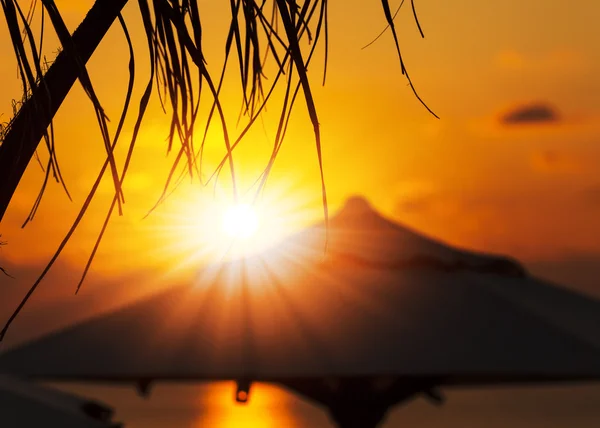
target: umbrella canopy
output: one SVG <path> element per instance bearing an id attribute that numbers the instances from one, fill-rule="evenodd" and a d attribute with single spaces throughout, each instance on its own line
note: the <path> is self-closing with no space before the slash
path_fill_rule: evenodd
<path id="1" fill-rule="evenodd" d="M 511 259 L 463 251 L 433 240 L 383 218 L 362 199 L 354 198 L 330 221 L 325 251 L 326 229 L 322 224 L 308 229 L 259 255 L 202 270 L 192 286 L 174 289 L 57 332 L 0 355 L 0 370 L 46 379 L 107 380 L 119 381 L 240 379 L 279 382 L 307 392 L 305 381 L 329 379 L 403 379 L 417 390 L 436 385 L 462 385 L 600 379 L 600 303 L 544 283 L 528 276 L 524 268 Z"/>
<path id="2" fill-rule="evenodd" d="M 2 427 L 10 428 L 31 427 L 43 427 L 48 426 L 66 428 L 120 428 L 122 425 L 111 422 L 113 410 L 100 403 L 28 382 L 4 375 L 0 375 L 0 415 Z"/>

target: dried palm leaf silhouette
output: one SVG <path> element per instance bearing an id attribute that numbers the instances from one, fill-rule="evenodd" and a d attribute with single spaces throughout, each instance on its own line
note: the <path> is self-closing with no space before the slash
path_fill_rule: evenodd
<path id="1" fill-rule="evenodd" d="M 0 339 L 56 260 L 85 215 L 103 177 L 108 173 L 113 179 L 114 195 L 77 289 L 81 286 L 115 208 L 122 215 L 124 199 L 124 183 L 151 95 L 158 95 L 165 111 L 171 114 L 167 141 L 168 149 L 176 152 L 159 204 L 186 175 L 202 178 L 203 151 L 209 126 L 215 120 L 220 126 L 227 153 L 216 170 L 209 175 L 212 180 L 227 166 L 232 177 L 235 199 L 238 195 L 235 186 L 234 150 L 260 116 L 276 88 L 283 87 L 285 94 L 271 157 L 259 178 L 260 188 L 266 181 L 281 147 L 293 107 L 299 94 L 303 98 L 313 126 L 317 158 L 321 176 L 324 217 L 328 219 L 328 210 L 319 120 L 307 69 L 317 46 L 325 45 L 324 84 L 328 51 L 327 0 L 230 0 L 231 17 L 225 45 L 225 57 L 218 80 L 209 73 L 202 44 L 205 35 L 198 0 L 137 0 L 138 10 L 147 40 L 150 75 L 140 100 L 132 100 L 137 57 L 141 54 L 133 47 L 128 30 L 128 24 L 121 14 L 123 7 L 134 0 L 96 0 L 73 35 L 68 31 L 61 12 L 53 0 L 31 0 L 27 10 L 17 0 L 0 0 L 13 45 L 23 89 L 22 100 L 15 104 L 15 116 L 1 127 L 0 138 L 0 221 L 3 216 L 26 168 L 42 140 L 49 155 L 41 188 L 25 224 L 35 216 L 48 182 L 52 178 L 68 191 L 62 176 L 56 151 L 52 120 L 72 86 L 79 81 L 93 107 L 106 152 L 105 160 L 73 224 L 48 264 L 22 301 L 0 335 Z M 108 120 L 85 65 L 116 20 L 120 26 L 129 49 L 129 82 L 118 124 L 112 136 L 107 125 Z M 241 83 L 242 112 L 247 121 L 240 135 L 234 136 L 228 127 L 220 95 L 228 66 L 237 66 Z M 402 72 L 418 100 L 431 112 L 416 92 L 405 65 L 388 0 L 381 0 L 382 9 L 395 44 Z M 115 153 L 132 101 L 139 105 L 125 159 L 117 159 Z M 48 21 L 60 41 L 60 51 L 51 65 L 41 54 Z M 198 145 L 193 138 L 198 125 L 200 98 L 207 91 L 212 108 L 205 120 L 202 140 Z M 266 82 L 265 67 L 274 67 L 276 74 Z M 34 34 L 33 21 L 35 16 L 41 23 L 38 34 Z M 413 15 L 422 36 L 421 28 L 411 0 Z"/>
<path id="2" fill-rule="evenodd" d="M 0 266 L 0 273 L 4 274 L 5 276 L 12 277 L 6 270 L 6 269 Z M 0 248 L 5 245 L 6 245 L 6 242 L 1 240 L 2 236 L 1 234 L 0 236 Z"/>

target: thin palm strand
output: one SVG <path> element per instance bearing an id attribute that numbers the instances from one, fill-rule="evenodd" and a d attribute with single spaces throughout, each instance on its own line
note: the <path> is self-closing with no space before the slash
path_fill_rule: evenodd
<path id="1" fill-rule="evenodd" d="M 125 200 L 123 186 L 151 95 L 156 92 L 164 112 L 170 112 L 170 123 L 167 138 L 167 151 L 179 146 L 157 207 L 179 185 L 185 176 L 197 177 L 206 185 L 227 166 L 233 183 L 233 196 L 237 199 L 238 193 L 233 152 L 264 111 L 276 88 L 283 86 L 284 95 L 272 152 L 267 164 L 257 180 L 257 195 L 264 188 L 284 140 L 292 111 L 298 96 L 302 94 L 314 131 L 315 145 L 321 183 L 323 215 L 328 222 L 328 208 L 321 136 L 317 109 L 307 68 L 319 43 L 324 43 L 325 52 L 323 84 L 326 78 L 328 47 L 327 0 L 230 0 L 231 19 L 225 45 L 225 58 L 218 80 L 214 80 L 208 69 L 202 43 L 203 29 L 197 0 L 137 0 L 140 15 L 148 44 L 151 76 L 139 101 L 139 108 L 128 150 L 120 168 L 114 154 L 131 104 L 135 73 L 135 54 L 125 21 L 119 12 L 128 0 L 111 0 L 102 5 L 97 1 L 93 8 L 101 8 L 111 1 L 129 48 L 129 81 L 119 122 L 112 138 L 107 118 L 90 76 L 57 6 L 50 0 L 32 1 L 28 12 L 24 13 L 17 0 L 0 0 L 14 48 L 20 79 L 23 84 L 22 105 L 31 105 L 28 120 L 44 124 L 43 137 L 48 156 L 43 184 L 25 224 L 34 218 L 51 175 L 68 192 L 60 171 L 54 139 L 52 112 L 37 102 L 37 92 L 50 90 L 46 78 L 47 62 L 41 53 L 47 16 L 62 45 L 57 60 L 62 56 L 70 57 L 77 69 L 76 75 L 93 107 L 106 153 L 106 159 L 73 224 L 48 264 L 9 319 L 0 334 L 0 340 L 58 258 L 85 215 L 105 174 L 110 171 L 114 188 L 114 195 L 77 287 L 78 292 L 92 263 L 115 209 L 121 214 Z M 247 117 L 246 124 L 238 136 L 234 138 L 226 120 L 226 112 L 220 97 L 227 68 L 234 59 L 237 63 L 242 101 L 241 117 Z M 218 123 L 227 153 L 207 180 L 203 181 L 202 162 L 208 130 L 214 120 Z M 416 97 L 435 116 L 418 95 L 406 69 L 393 19 L 401 7 L 392 15 L 388 0 L 381 0 L 383 12 L 393 36 L 401 69 Z M 209 93 L 211 107 L 204 124 L 202 140 L 199 147 L 195 147 L 194 132 L 199 118 L 200 100 L 207 89 Z M 0 149 L 10 133 L 15 119 L 23 109 L 0 128 Z M 41 23 L 39 39 L 35 37 L 32 27 L 33 17 L 37 12 Z M 268 87 L 264 81 L 273 66 L 276 75 Z M 423 35 L 412 0 L 412 9 L 418 30 Z M 11 194 L 1 203 L 8 205 Z"/>

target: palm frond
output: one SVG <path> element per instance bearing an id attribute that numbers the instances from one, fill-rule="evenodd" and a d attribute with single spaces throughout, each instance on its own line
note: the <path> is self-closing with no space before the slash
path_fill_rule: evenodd
<path id="1" fill-rule="evenodd" d="M 321 184 L 323 215 L 328 222 L 328 204 L 319 117 L 307 69 L 318 46 L 324 45 L 323 85 L 327 76 L 328 42 L 328 0 L 229 0 L 230 19 L 225 44 L 225 55 L 217 80 L 209 71 L 202 43 L 204 32 L 198 0 L 136 0 L 149 51 L 150 76 L 142 95 L 128 150 L 120 166 L 115 154 L 132 98 L 135 76 L 135 50 L 120 11 L 129 0 L 97 0 L 78 29 L 71 35 L 56 4 L 51 0 L 41 0 L 42 8 L 33 0 L 26 14 L 17 0 L 0 0 L 14 50 L 23 91 L 18 111 L 10 121 L 0 126 L 0 219 L 29 160 L 37 155 L 36 148 L 42 138 L 49 156 L 45 166 L 38 160 L 45 173 L 41 189 L 25 224 L 33 219 L 51 176 L 66 189 L 57 159 L 52 120 L 60 104 L 76 80 L 80 82 L 93 108 L 106 152 L 106 158 L 74 222 L 48 264 L 15 311 L 0 334 L 0 340 L 57 259 L 84 217 L 103 177 L 109 171 L 113 181 L 114 195 L 77 287 L 78 292 L 86 277 L 115 209 L 121 214 L 124 201 L 124 183 L 151 95 L 156 92 L 163 109 L 170 117 L 167 139 L 167 152 L 176 152 L 161 195 L 150 212 L 170 195 L 186 177 L 196 177 L 206 186 L 227 166 L 233 183 L 233 198 L 238 197 L 234 151 L 265 111 L 278 88 L 282 88 L 283 98 L 279 107 L 279 118 L 270 157 L 264 169 L 257 179 L 256 196 L 264 189 L 284 141 L 290 119 L 298 98 L 302 98 L 312 124 Z M 87 61 L 110 27 L 117 19 L 129 49 L 129 81 L 119 121 L 111 137 L 107 118 L 86 66 Z M 246 122 L 235 136 L 227 119 L 231 113 L 221 101 L 227 68 L 234 66 L 239 76 L 241 107 L 238 119 Z M 216 120 L 225 146 L 225 156 L 210 175 L 203 172 L 203 157 L 209 128 Z M 388 0 L 381 0 L 387 27 L 392 32 L 402 72 L 418 100 L 435 116 L 418 95 L 406 69 L 393 19 L 402 5 L 392 14 Z M 47 19 L 59 38 L 60 50 L 55 62 L 48 67 L 42 49 Z M 199 115 L 201 99 L 207 98 L 211 106 L 205 118 Z M 40 33 L 37 39 L 32 29 L 33 16 L 40 16 Z M 202 138 L 198 146 L 193 138 L 201 120 Z M 419 33 L 424 35 L 412 0 L 412 11 Z M 25 156 L 26 161 L 12 162 L 17 156 Z"/>
<path id="2" fill-rule="evenodd" d="M 15 278 L 8 273 L 6 269 L 1 266 L 0 267 L 0 272 L 6 276 L 10 277 L 11 278 Z M 1 240 L 2 236 L 0 233 L 0 248 L 5 245 L 6 245 L 6 242 Z"/>

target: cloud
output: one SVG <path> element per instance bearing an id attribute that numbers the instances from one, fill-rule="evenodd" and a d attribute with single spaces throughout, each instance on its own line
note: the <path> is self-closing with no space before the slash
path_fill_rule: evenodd
<path id="1" fill-rule="evenodd" d="M 399 215 L 428 214 L 445 214 L 450 207 L 452 201 L 448 201 L 444 191 L 437 185 L 431 182 L 418 180 L 408 180 L 400 183 L 396 186 L 395 193 L 394 212 Z"/>
<path id="2" fill-rule="evenodd" d="M 586 169 L 586 162 L 582 159 L 574 155 L 554 150 L 544 150 L 542 151 L 534 152 L 531 157 L 531 163 L 533 170 L 541 173 L 562 174 L 574 174 L 582 172 Z"/>
<path id="3" fill-rule="evenodd" d="M 543 103 L 530 103 L 532 104 L 517 106 L 505 113 L 500 117 L 500 121 L 502 124 L 511 126 L 518 125 L 536 124 L 555 123 L 559 121 L 560 119 L 558 112 L 550 105 Z"/>
<path id="4" fill-rule="evenodd" d="M 533 54 L 526 54 L 514 49 L 507 49 L 499 52 L 494 56 L 493 62 L 499 69 L 521 73 L 526 72 L 533 74 L 548 74 L 549 72 L 567 74 L 575 74 L 583 72 L 587 67 L 586 59 L 581 52 L 563 49 L 557 49 L 545 52 Z"/>
<path id="5" fill-rule="evenodd" d="M 500 105 L 481 115 L 474 115 L 465 122 L 466 129 L 474 138 L 492 138 L 502 142 L 513 141 L 527 141 L 547 139 L 555 140 L 559 137 L 575 146 L 590 139 L 597 140 L 600 135 L 600 111 L 595 110 L 565 111 L 545 102 L 513 102 L 508 104 Z"/>

